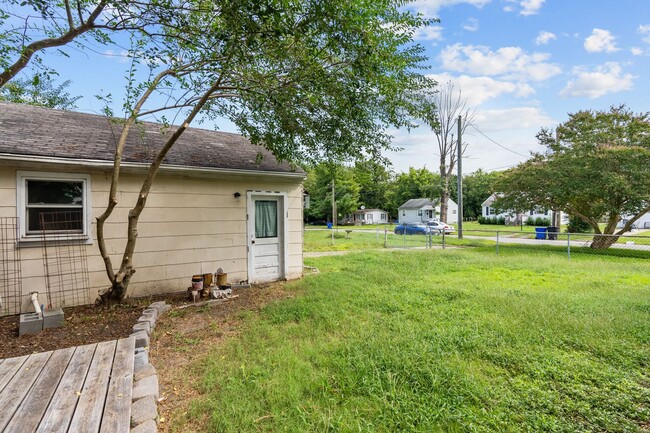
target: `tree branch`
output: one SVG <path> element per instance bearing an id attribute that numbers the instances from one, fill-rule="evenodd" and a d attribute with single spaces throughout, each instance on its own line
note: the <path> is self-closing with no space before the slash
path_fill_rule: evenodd
<path id="1" fill-rule="evenodd" d="M 13 64 L 0 73 L 0 87 L 3 87 L 6 83 L 17 75 L 22 69 L 26 67 L 33 55 L 40 50 L 47 48 L 62 46 L 70 42 L 80 35 L 95 28 L 95 21 L 107 4 L 107 0 L 102 0 L 95 9 L 89 16 L 87 20 L 78 27 L 73 27 L 65 33 L 57 38 L 47 38 L 31 43 L 24 48 L 19 59 Z"/>

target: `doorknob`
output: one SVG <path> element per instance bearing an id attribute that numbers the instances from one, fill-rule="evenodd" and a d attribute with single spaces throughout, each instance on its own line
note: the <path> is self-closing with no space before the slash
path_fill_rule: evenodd
<path id="1" fill-rule="evenodd" d="M 255 244 L 255 240 L 252 240 L 251 243 L 254 244 Z"/>

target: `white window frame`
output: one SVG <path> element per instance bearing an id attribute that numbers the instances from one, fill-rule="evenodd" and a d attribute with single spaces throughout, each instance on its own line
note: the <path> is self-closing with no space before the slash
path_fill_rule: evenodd
<path id="1" fill-rule="evenodd" d="M 19 220 L 20 238 L 20 242 L 35 242 L 42 241 L 43 237 L 42 233 L 33 234 L 27 232 L 27 180 L 48 181 L 59 181 L 82 182 L 83 186 L 82 198 L 84 217 L 82 233 L 74 235 L 67 234 L 61 235 L 54 234 L 46 235 L 46 240 L 77 240 L 82 241 L 87 244 L 92 244 L 91 228 L 92 224 L 91 183 L 91 174 L 24 171 L 18 171 L 16 187 L 17 195 L 17 215 Z"/>

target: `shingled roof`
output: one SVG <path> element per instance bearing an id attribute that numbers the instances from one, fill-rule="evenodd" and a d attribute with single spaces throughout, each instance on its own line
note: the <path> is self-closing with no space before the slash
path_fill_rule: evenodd
<path id="1" fill-rule="evenodd" d="M 398 208 L 399 210 L 408 209 L 421 209 L 426 206 L 435 207 L 435 203 L 431 200 L 426 198 L 422 198 L 418 199 L 411 199 L 406 202 Z"/>
<path id="2" fill-rule="evenodd" d="M 122 127 L 105 116 L 44 108 L 27 105 L 0 102 L 0 153 L 19 156 L 23 155 L 70 159 L 112 161 L 117 140 Z M 287 163 L 281 163 L 265 148 L 251 144 L 247 138 L 237 134 L 194 128 L 189 128 L 181 136 L 164 160 L 164 165 L 204 168 L 290 173 L 304 173 L 299 169 L 294 169 Z M 146 163 L 151 162 L 157 151 L 164 143 L 166 135 L 161 134 L 162 125 L 145 121 L 132 127 L 124 152 L 123 162 Z M 170 134 L 176 129 L 172 126 L 165 134 Z"/>

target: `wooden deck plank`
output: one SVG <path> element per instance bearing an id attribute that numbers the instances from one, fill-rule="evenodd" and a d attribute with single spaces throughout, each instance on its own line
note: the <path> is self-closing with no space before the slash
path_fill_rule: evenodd
<path id="1" fill-rule="evenodd" d="M 4 359 L 2 365 L 0 365 L 0 394 L 5 387 L 28 358 L 28 355 L 19 357 Z"/>
<path id="2" fill-rule="evenodd" d="M 95 433 L 99 431 L 107 390 L 111 368 L 117 342 L 115 341 L 103 342 L 98 344 L 79 398 L 79 402 L 76 408 L 68 432 L 74 432 Z"/>
<path id="3" fill-rule="evenodd" d="M 132 337 L 126 339 L 122 339 L 118 341 L 115 354 L 101 426 L 100 433 L 129 433 L 130 426 L 134 363 L 135 339 Z"/>
<path id="4" fill-rule="evenodd" d="M 77 347 L 56 391 L 44 415 L 36 433 L 66 432 L 71 421 L 81 393 L 86 375 L 92 360 L 97 344 L 91 344 Z"/>
<path id="5" fill-rule="evenodd" d="M 54 351 L 43 368 L 41 373 L 31 387 L 24 399 L 19 409 L 6 427 L 3 433 L 18 433 L 31 432 L 35 431 L 55 392 L 74 352 L 76 348 L 72 347 Z"/>
<path id="6" fill-rule="evenodd" d="M 21 404 L 24 398 L 41 372 L 43 367 L 53 353 L 50 351 L 30 355 L 21 367 L 19 374 L 15 374 L 6 386 L 0 396 L 0 432 L 4 429 L 13 416 L 16 410 Z"/>

